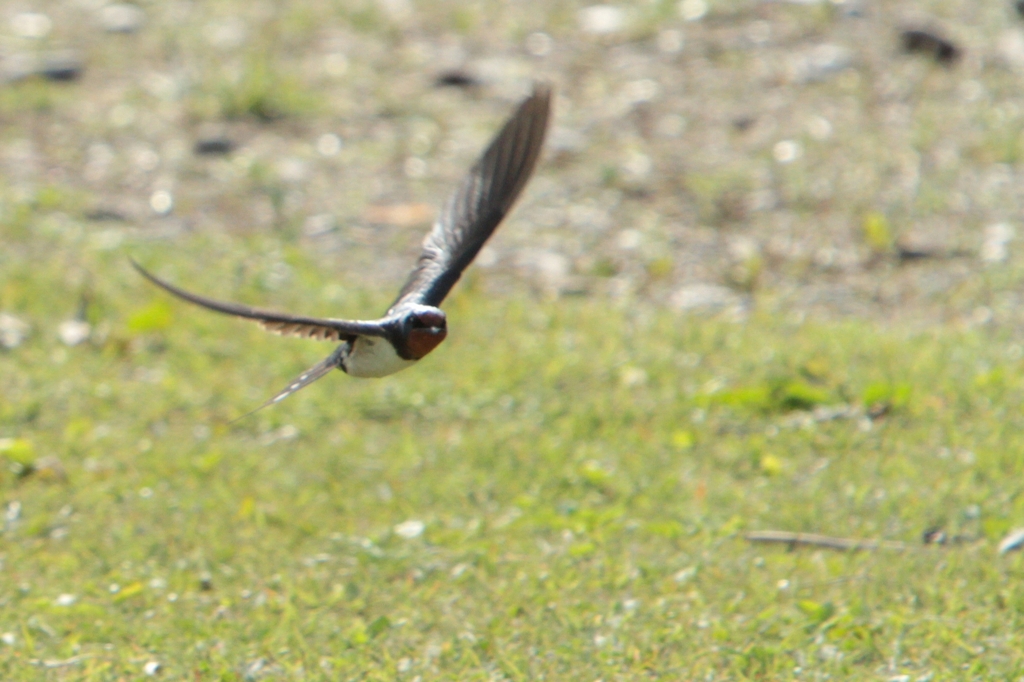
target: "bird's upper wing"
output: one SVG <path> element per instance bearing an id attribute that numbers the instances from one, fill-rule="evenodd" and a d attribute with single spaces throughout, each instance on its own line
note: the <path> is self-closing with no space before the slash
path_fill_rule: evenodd
<path id="1" fill-rule="evenodd" d="M 255 320 L 266 330 L 285 335 L 291 335 L 320 340 L 342 341 L 360 335 L 369 336 L 386 336 L 384 328 L 378 323 L 373 321 L 354 321 L 325 318 L 304 317 L 264 310 L 230 302 L 221 302 L 191 293 L 162 280 L 149 272 L 132 259 L 132 266 L 148 280 L 172 294 L 184 300 L 215 311 L 244 318 Z"/>
<path id="2" fill-rule="evenodd" d="M 524 100 L 448 200 L 432 230 L 425 238 L 421 255 L 389 313 L 405 303 L 416 303 L 433 306 L 439 305 L 507 213 L 529 178 L 538 160 L 545 136 L 551 108 L 551 88 L 545 84 L 536 84 L 531 96 Z"/>

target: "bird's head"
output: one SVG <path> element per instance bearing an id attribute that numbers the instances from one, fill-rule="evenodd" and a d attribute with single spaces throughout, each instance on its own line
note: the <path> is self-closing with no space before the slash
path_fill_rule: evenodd
<path id="1" fill-rule="evenodd" d="M 427 355 L 445 339 L 447 334 L 446 316 L 440 309 L 428 306 L 417 306 L 406 315 L 404 321 L 404 331 L 406 350 L 411 359 L 417 360 Z"/>

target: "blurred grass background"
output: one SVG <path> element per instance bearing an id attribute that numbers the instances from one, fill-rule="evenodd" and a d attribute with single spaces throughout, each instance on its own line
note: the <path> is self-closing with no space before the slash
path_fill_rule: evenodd
<path id="1" fill-rule="evenodd" d="M 1014 679 L 1022 675 L 1020 555 L 996 556 L 997 542 L 1021 523 L 1021 257 L 1017 254 L 1024 28 L 1009 3 L 646 2 L 615 4 L 379 2 L 195 3 L 3 3 L 0 21 L 0 345 L 1 667 L 5 679 L 649 679 Z M 451 338 L 414 369 L 377 382 L 331 376 L 281 404 L 229 425 L 329 351 L 322 344 L 281 338 L 173 301 L 138 278 L 127 255 L 197 292 L 269 307 L 337 317 L 374 317 L 392 300 L 436 208 L 535 77 L 552 80 L 559 94 L 547 154 L 519 206 L 448 301 Z M 760 528 L 907 541 L 908 552 L 847 554 L 748 545 L 741 533 Z M 900 51 L 899 30 L 914 25 L 953 39 L 962 55 L 949 66 Z M 81 69 L 70 82 L 24 76 L 14 67 L 57 60 Z M 436 78 L 456 72 L 478 83 L 468 88 L 435 87 Z M 962 542 L 923 546 L 921 533 L 936 527 Z"/>

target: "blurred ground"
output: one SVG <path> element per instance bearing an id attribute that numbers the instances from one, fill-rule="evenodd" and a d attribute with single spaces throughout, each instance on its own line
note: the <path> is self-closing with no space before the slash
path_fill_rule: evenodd
<path id="1" fill-rule="evenodd" d="M 79 1 L 0 4 L 0 569 L 0 671 L 5 679 L 605 679 L 941 680 L 1021 678 L 1024 554 L 996 550 L 1024 520 L 1024 363 L 1019 224 L 1024 121 L 1024 25 L 1008 2 L 654 2 L 595 6 L 560 2 L 153 2 L 135 6 Z M 277 339 L 247 325 L 174 302 L 132 272 L 127 256 L 200 293 L 313 314 L 368 317 L 384 308 L 413 260 L 432 214 L 534 78 L 553 80 L 559 100 L 546 156 L 518 207 L 446 302 L 452 336 L 413 370 L 375 382 L 331 376 L 275 407 L 231 423 L 327 352 L 318 342 Z M 745 530 L 800 531 L 899 542 L 906 552 L 831 553 L 747 544 Z M 902 50 L 904 28 L 930 30 L 953 41 L 944 61 Z"/>
<path id="2" fill-rule="evenodd" d="M 545 163 L 517 212 L 480 259 L 488 287 L 506 289 L 517 281 L 547 292 L 637 296 L 686 308 L 749 307 L 751 294 L 786 311 L 910 318 L 1020 322 L 1014 233 L 1020 207 L 1024 117 L 1019 84 L 1024 66 L 1024 25 L 1008 3 L 656 2 L 588 7 L 578 3 L 415 3 L 404 0 L 352 3 L 160 3 L 126 7 L 83 2 L 4 5 L 3 64 L 14 75 L 31 58 L 80 60 L 82 77 L 64 83 L 10 82 L 0 94 L 6 214 L 16 214 L 19 202 L 48 200 L 62 213 L 53 229 L 77 229 L 113 248 L 124 238 L 169 242 L 188 233 L 267 233 L 303 243 L 330 276 L 389 286 L 400 280 L 436 207 L 532 78 L 550 78 L 558 88 L 557 117 Z M 956 43 L 961 57 L 950 65 L 901 52 L 899 32 L 906 27 L 932 28 Z M 481 84 L 468 90 L 434 87 L 435 77 L 455 69 Z M 199 141 L 228 154 L 197 155 Z M 224 268 L 252 256 L 230 254 Z"/>

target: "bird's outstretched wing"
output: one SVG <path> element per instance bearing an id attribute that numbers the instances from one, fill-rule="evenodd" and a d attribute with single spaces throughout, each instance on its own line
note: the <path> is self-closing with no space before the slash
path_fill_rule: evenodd
<path id="1" fill-rule="evenodd" d="M 284 389 L 258 407 L 232 421 L 232 423 L 240 420 L 266 407 L 281 401 L 339 367 L 342 355 L 345 351 L 345 346 L 339 346 L 330 356 L 307 370 L 294 380 Z"/>
<path id="2" fill-rule="evenodd" d="M 255 320 L 266 330 L 284 335 L 291 335 L 320 340 L 343 341 L 360 335 L 371 336 L 385 336 L 385 331 L 379 323 L 371 321 L 355 321 L 297 316 L 254 308 L 239 304 L 219 301 L 188 292 L 157 277 L 132 260 L 132 264 L 138 272 L 151 282 L 177 297 L 194 304 L 222 313 Z"/>
<path id="3" fill-rule="evenodd" d="M 409 302 L 438 307 L 454 285 L 505 216 L 527 182 L 538 160 L 545 136 L 551 108 L 551 88 L 545 84 L 536 84 L 532 95 L 523 101 L 466 176 L 446 204 L 432 230 L 425 238 L 421 255 L 389 313 Z"/>

